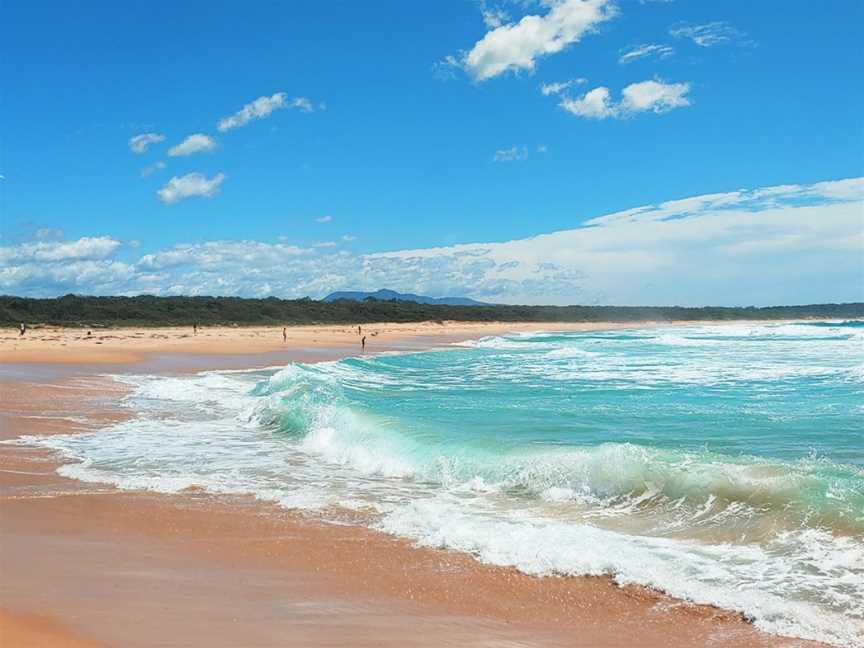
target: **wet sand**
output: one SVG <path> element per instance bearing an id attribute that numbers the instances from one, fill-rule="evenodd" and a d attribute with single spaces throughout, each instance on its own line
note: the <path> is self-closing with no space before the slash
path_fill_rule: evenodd
<path id="1" fill-rule="evenodd" d="M 812 646 L 816 644 L 765 635 L 737 615 L 704 606 L 689 605 L 639 587 L 619 588 L 608 578 L 534 578 L 510 569 L 482 565 L 465 554 L 412 547 L 409 543 L 363 528 L 345 511 L 342 525 L 241 498 L 221 498 L 194 492 L 172 495 L 122 491 L 57 476 L 58 459 L 42 449 L 1 445 L 0 460 L 0 646 L 92 647 L 183 646 L 655 646 Z M 117 406 L 124 389 L 109 380 L 55 366 L 55 374 L 18 365 L 16 379 L 0 382 L 0 437 L 7 439 L 23 434 L 50 434 L 92 429 L 134 413 Z"/>

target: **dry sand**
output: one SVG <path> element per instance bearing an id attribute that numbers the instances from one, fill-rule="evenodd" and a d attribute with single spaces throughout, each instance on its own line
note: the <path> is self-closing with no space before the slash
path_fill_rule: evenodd
<path id="1" fill-rule="evenodd" d="M 55 474 L 58 459 L 42 449 L 0 445 L 0 647 L 69 648 L 183 646 L 231 647 L 310 646 L 658 646 L 801 647 L 815 644 L 764 635 L 737 615 L 708 607 L 689 605 L 639 587 L 619 588 L 608 578 L 534 578 L 510 569 L 481 565 L 465 554 L 412 547 L 409 543 L 368 530 L 346 515 L 342 526 L 256 502 L 190 492 L 173 496 L 117 490 L 67 479 Z M 132 413 L 116 406 L 123 388 L 84 373 L 72 377 L 52 376 L 25 365 L 10 365 L 19 372 L 13 380 L 0 383 L 0 438 L 89 430 Z M 194 338 L 179 329 L 107 331 L 98 351 L 76 332 L 37 329 L 29 332 L 50 350 L 28 341 L 11 350 L 5 337 L 0 343 L 0 359 L 74 363 L 127 362 L 170 348 L 198 354 L 262 352 L 282 348 L 281 329 L 207 329 Z M 425 344 L 516 329 L 527 330 L 531 326 L 422 324 L 376 326 L 381 348 L 433 333 Z M 295 352 L 312 345 L 356 346 L 356 332 L 343 327 L 288 329 Z"/>

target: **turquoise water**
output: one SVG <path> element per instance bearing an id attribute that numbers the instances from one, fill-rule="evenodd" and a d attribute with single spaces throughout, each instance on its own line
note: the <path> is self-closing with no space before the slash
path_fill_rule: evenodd
<path id="1" fill-rule="evenodd" d="M 860 322 L 673 327 L 582 333 L 536 333 L 487 338 L 446 351 L 360 358 L 250 372 L 210 372 L 187 377 L 117 377 L 135 386 L 127 402 L 137 417 L 94 434 L 29 439 L 80 460 L 60 470 L 80 479 L 172 492 L 194 486 L 222 493 L 251 493 L 284 506 L 328 512 L 344 508 L 366 511 L 376 528 L 430 545 L 469 552 L 485 562 L 514 566 L 531 574 L 608 574 L 622 583 L 641 583 L 687 599 L 741 611 L 767 631 L 849 645 L 864 645 L 864 328 Z"/>

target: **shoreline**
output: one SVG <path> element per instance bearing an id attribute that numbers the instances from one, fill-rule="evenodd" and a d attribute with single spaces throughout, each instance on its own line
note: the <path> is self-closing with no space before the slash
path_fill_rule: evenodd
<path id="1" fill-rule="evenodd" d="M 331 645 L 488 645 L 497 641 L 521 645 L 648 646 L 818 646 L 813 642 L 766 635 L 732 612 L 687 603 L 641 587 L 617 587 L 609 577 L 531 577 L 512 569 L 483 565 L 467 554 L 418 547 L 345 519 L 344 526 L 260 502 L 193 492 L 171 495 L 129 491 L 67 479 L 57 474 L 58 458 L 46 450 L 0 445 L 2 572 L 7 585 L 0 594 L 0 636 L 7 626 L 84 637 L 105 643 L 80 643 L 84 646 L 206 645 L 210 646 Z M 57 373 L 57 361 L 29 361 L 50 368 L 45 375 L 33 375 L 41 393 L 13 389 L 27 379 L 0 384 L 2 438 L 61 432 L 96 428 L 131 412 L 119 410 L 109 382 L 82 373 L 72 378 Z M 448 332 L 444 337 L 420 332 L 428 348 L 450 344 L 452 336 L 480 337 L 513 330 L 508 324 Z M 412 331 L 383 330 L 378 351 L 413 350 Z M 329 359 L 325 332 L 313 329 L 294 352 L 316 350 Z M 592 324 L 576 330 L 603 330 L 639 326 Z M 79 364 L 87 349 L 60 351 L 59 356 L 76 357 Z M 213 350 L 181 351 L 207 362 Z M 159 619 L 161 628 L 146 630 L 142 616 Z M 544 323 L 529 330 L 562 330 Z M 31 645 L 75 645 L 45 640 Z M 55 593 L 44 592 L 47 579 L 53 581 Z M 248 349 L 235 355 L 248 362 Z M 118 351 L 110 367 L 119 369 Z M 261 363 L 273 355 L 259 352 Z M 88 366 L 107 367 L 91 359 Z"/>
<path id="2" fill-rule="evenodd" d="M 226 326 L 200 327 L 196 335 L 191 327 L 121 327 L 94 329 L 77 328 L 35 325 L 23 336 L 10 327 L 0 329 L 0 364 L 69 364 L 106 365 L 139 364 L 156 355 L 185 354 L 193 356 L 211 356 L 209 363 L 220 357 L 272 354 L 275 360 L 283 353 L 286 361 L 298 360 L 289 354 L 304 353 L 312 360 L 316 354 L 343 357 L 361 353 L 357 325 L 306 325 L 285 327 L 288 339 L 283 342 L 281 326 Z M 492 335 L 525 332 L 583 331 L 662 327 L 666 326 L 786 324 L 800 320 L 692 320 L 671 321 L 650 320 L 639 322 L 485 322 L 434 321 L 402 323 L 381 323 L 361 325 L 367 340 L 367 353 L 420 351 Z"/>

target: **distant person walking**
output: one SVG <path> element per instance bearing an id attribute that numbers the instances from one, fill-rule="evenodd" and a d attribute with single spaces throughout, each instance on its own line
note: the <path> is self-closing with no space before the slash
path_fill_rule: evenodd
<path id="1" fill-rule="evenodd" d="M 365 352 L 366 340 L 366 336 L 363 336 L 361 340 L 361 351 L 364 352 Z"/>
<path id="2" fill-rule="evenodd" d="M 193 323 L 193 335 L 197 335 L 197 330 L 198 328 L 197 323 Z"/>
<path id="3" fill-rule="evenodd" d="M 362 334 L 362 327 L 358 325 L 358 336 L 361 336 Z"/>
<path id="4" fill-rule="evenodd" d="M 20 323 L 19 332 L 20 330 L 19 336 L 23 336 L 24 335 L 26 331 L 26 326 L 24 322 Z"/>
<path id="5" fill-rule="evenodd" d="M 283 343 L 286 343 L 287 341 L 287 328 L 285 327 L 283 327 L 282 332 L 283 339 Z"/>

